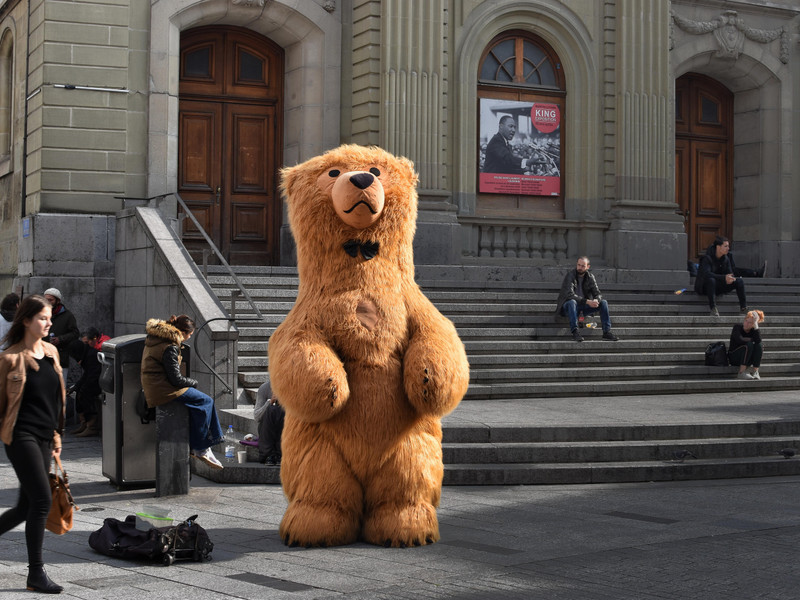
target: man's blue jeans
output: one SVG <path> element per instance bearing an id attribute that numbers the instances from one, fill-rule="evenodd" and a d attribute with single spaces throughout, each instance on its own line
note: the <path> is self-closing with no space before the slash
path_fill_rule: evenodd
<path id="1" fill-rule="evenodd" d="M 578 311 L 582 312 L 586 316 L 591 315 L 598 311 L 600 312 L 603 333 L 611 330 L 611 323 L 607 303 L 605 300 L 601 300 L 597 308 L 593 308 L 583 304 L 578 307 L 576 300 L 567 300 L 562 307 L 561 314 L 569 318 L 571 332 L 578 328 Z"/>

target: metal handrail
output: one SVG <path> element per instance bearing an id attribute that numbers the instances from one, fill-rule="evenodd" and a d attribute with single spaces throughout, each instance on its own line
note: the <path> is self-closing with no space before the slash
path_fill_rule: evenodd
<path id="1" fill-rule="evenodd" d="M 222 264 L 226 269 L 231 277 L 233 278 L 242 294 L 256 313 L 258 319 L 263 320 L 264 316 L 258 308 L 243 285 L 241 281 L 217 247 L 205 231 L 191 211 L 177 192 L 171 192 L 171 195 L 175 197 L 185 213 L 191 220 Z M 236 301 L 232 298 L 232 304 Z"/>
<path id="2" fill-rule="evenodd" d="M 122 200 L 124 209 L 126 200 L 145 202 L 160 209 L 160 204 L 163 199 L 171 195 L 175 197 L 185 213 L 192 221 L 212 250 L 234 280 L 240 292 L 250 304 L 257 316 L 253 317 L 237 317 L 247 320 L 264 320 L 264 316 L 258 308 L 244 287 L 242 282 L 222 255 L 214 243 L 197 220 L 191 211 L 177 192 L 171 192 L 147 198 L 115 196 L 115 199 Z M 212 366 L 202 358 L 199 349 L 195 346 L 195 357 L 207 367 L 214 377 L 220 381 L 225 389 L 223 393 L 233 394 L 233 390 Z M 231 293 L 231 317 L 225 317 L 213 318 L 203 323 L 196 331 L 200 331 L 213 321 L 221 320 L 236 321 L 236 293 Z"/>
<path id="3" fill-rule="evenodd" d="M 168 196 L 174 196 L 184 212 L 191 220 L 222 264 L 227 270 L 229 274 L 234 280 L 241 293 L 256 313 L 256 317 L 251 319 L 264 320 L 264 316 L 250 296 L 243 284 L 199 222 L 183 200 L 177 192 L 169 192 L 167 193 L 147 198 L 115 196 L 115 199 L 122 199 L 124 208 L 126 200 L 147 201 L 150 205 L 154 204 L 158 208 L 161 200 Z M 235 306 L 236 299 L 232 293 L 231 301 L 232 307 L 231 312 L 233 317 L 236 313 Z"/>

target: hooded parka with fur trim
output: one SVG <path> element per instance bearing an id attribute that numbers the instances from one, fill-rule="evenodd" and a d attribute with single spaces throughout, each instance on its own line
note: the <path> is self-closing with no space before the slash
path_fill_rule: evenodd
<path id="1" fill-rule="evenodd" d="M 177 328 L 165 321 L 157 319 L 149 319 L 146 325 L 146 337 L 141 366 L 141 381 L 148 406 L 153 407 L 164 404 L 184 394 L 188 388 L 197 386 L 197 381 L 183 376 L 180 372 L 180 366 L 182 358 L 180 348 L 184 339 L 183 335 Z"/>

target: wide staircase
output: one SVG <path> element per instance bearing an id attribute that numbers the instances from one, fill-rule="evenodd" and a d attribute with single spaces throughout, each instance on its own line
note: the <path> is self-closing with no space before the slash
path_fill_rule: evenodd
<path id="1" fill-rule="evenodd" d="M 710 317 L 707 303 L 692 292 L 677 293 L 675 287 L 653 284 L 600 284 L 608 303 L 618 342 L 602 341 L 599 320 L 588 319 L 582 332 L 586 342 L 574 343 L 565 320 L 553 316 L 560 281 L 524 282 L 427 279 L 423 268 L 418 283 L 439 310 L 454 322 L 465 345 L 471 368 L 471 382 L 462 406 L 497 416 L 507 410 L 513 426 L 475 427 L 444 419 L 445 484 L 508 484 L 608 482 L 715 478 L 799 474 L 800 460 L 776 460 L 776 449 L 800 447 L 800 419 L 783 419 L 768 423 L 730 418 L 704 424 L 678 423 L 598 425 L 541 424 L 536 402 L 560 398 L 565 407 L 576 399 L 596 398 L 612 404 L 615 397 L 647 403 L 649 397 L 692 394 L 709 395 L 800 390 L 800 358 L 798 354 L 800 319 L 796 306 L 800 281 L 781 279 L 746 279 L 749 306 L 764 310 L 765 361 L 760 382 L 736 379 L 736 367 L 705 367 L 704 351 L 709 342 L 728 341 L 732 325 L 742 320 L 734 293 L 719 300 L 720 317 Z M 257 432 L 252 416 L 255 393 L 268 371 L 267 346 L 270 335 L 285 317 L 296 299 L 298 279 L 294 269 L 274 267 L 238 267 L 237 274 L 265 318 L 257 320 L 248 304 L 238 297 L 231 278 L 212 266 L 208 281 L 227 309 L 236 298 L 235 312 L 240 333 L 238 358 L 240 391 L 236 409 L 224 411 L 220 418 L 240 432 Z M 256 463 L 254 453 L 250 463 L 216 472 L 197 471 L 213 479 L 246 482 L 278 482 L 278 469 Z"/>

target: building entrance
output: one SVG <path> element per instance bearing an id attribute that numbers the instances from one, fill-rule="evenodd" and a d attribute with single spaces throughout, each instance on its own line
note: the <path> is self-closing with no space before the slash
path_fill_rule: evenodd
<path id="1" fill-rule="evenodd" d="M 283 50 L 271 41 L 245 29 L 229 27 L 205 27 L 184 32 L 181 38 L 181 47 L 178 149 L 178 191 L 200 223 L 231 264 L 279 264 L 279 236 L 282 212 L 278 186 L 278 169 L 282 162 L 282 112 Z M 183 242 L 196 260 L 205 245 L 200 234 L 190 221 L 185 220 Z"/>
<path id="2" fill-rule="evenodd" d="M 730 237 L 732 206 L 732 122 L 733 94 L 722 85 L 711 78 L 699 74 L 689 73 L 676 80 L 675 96 L 676 100 L 675 181 L 676 201 L 684 217 L 688 244 L 688 255 L 691 260 L 703 253 L 717 235 Z"/>

